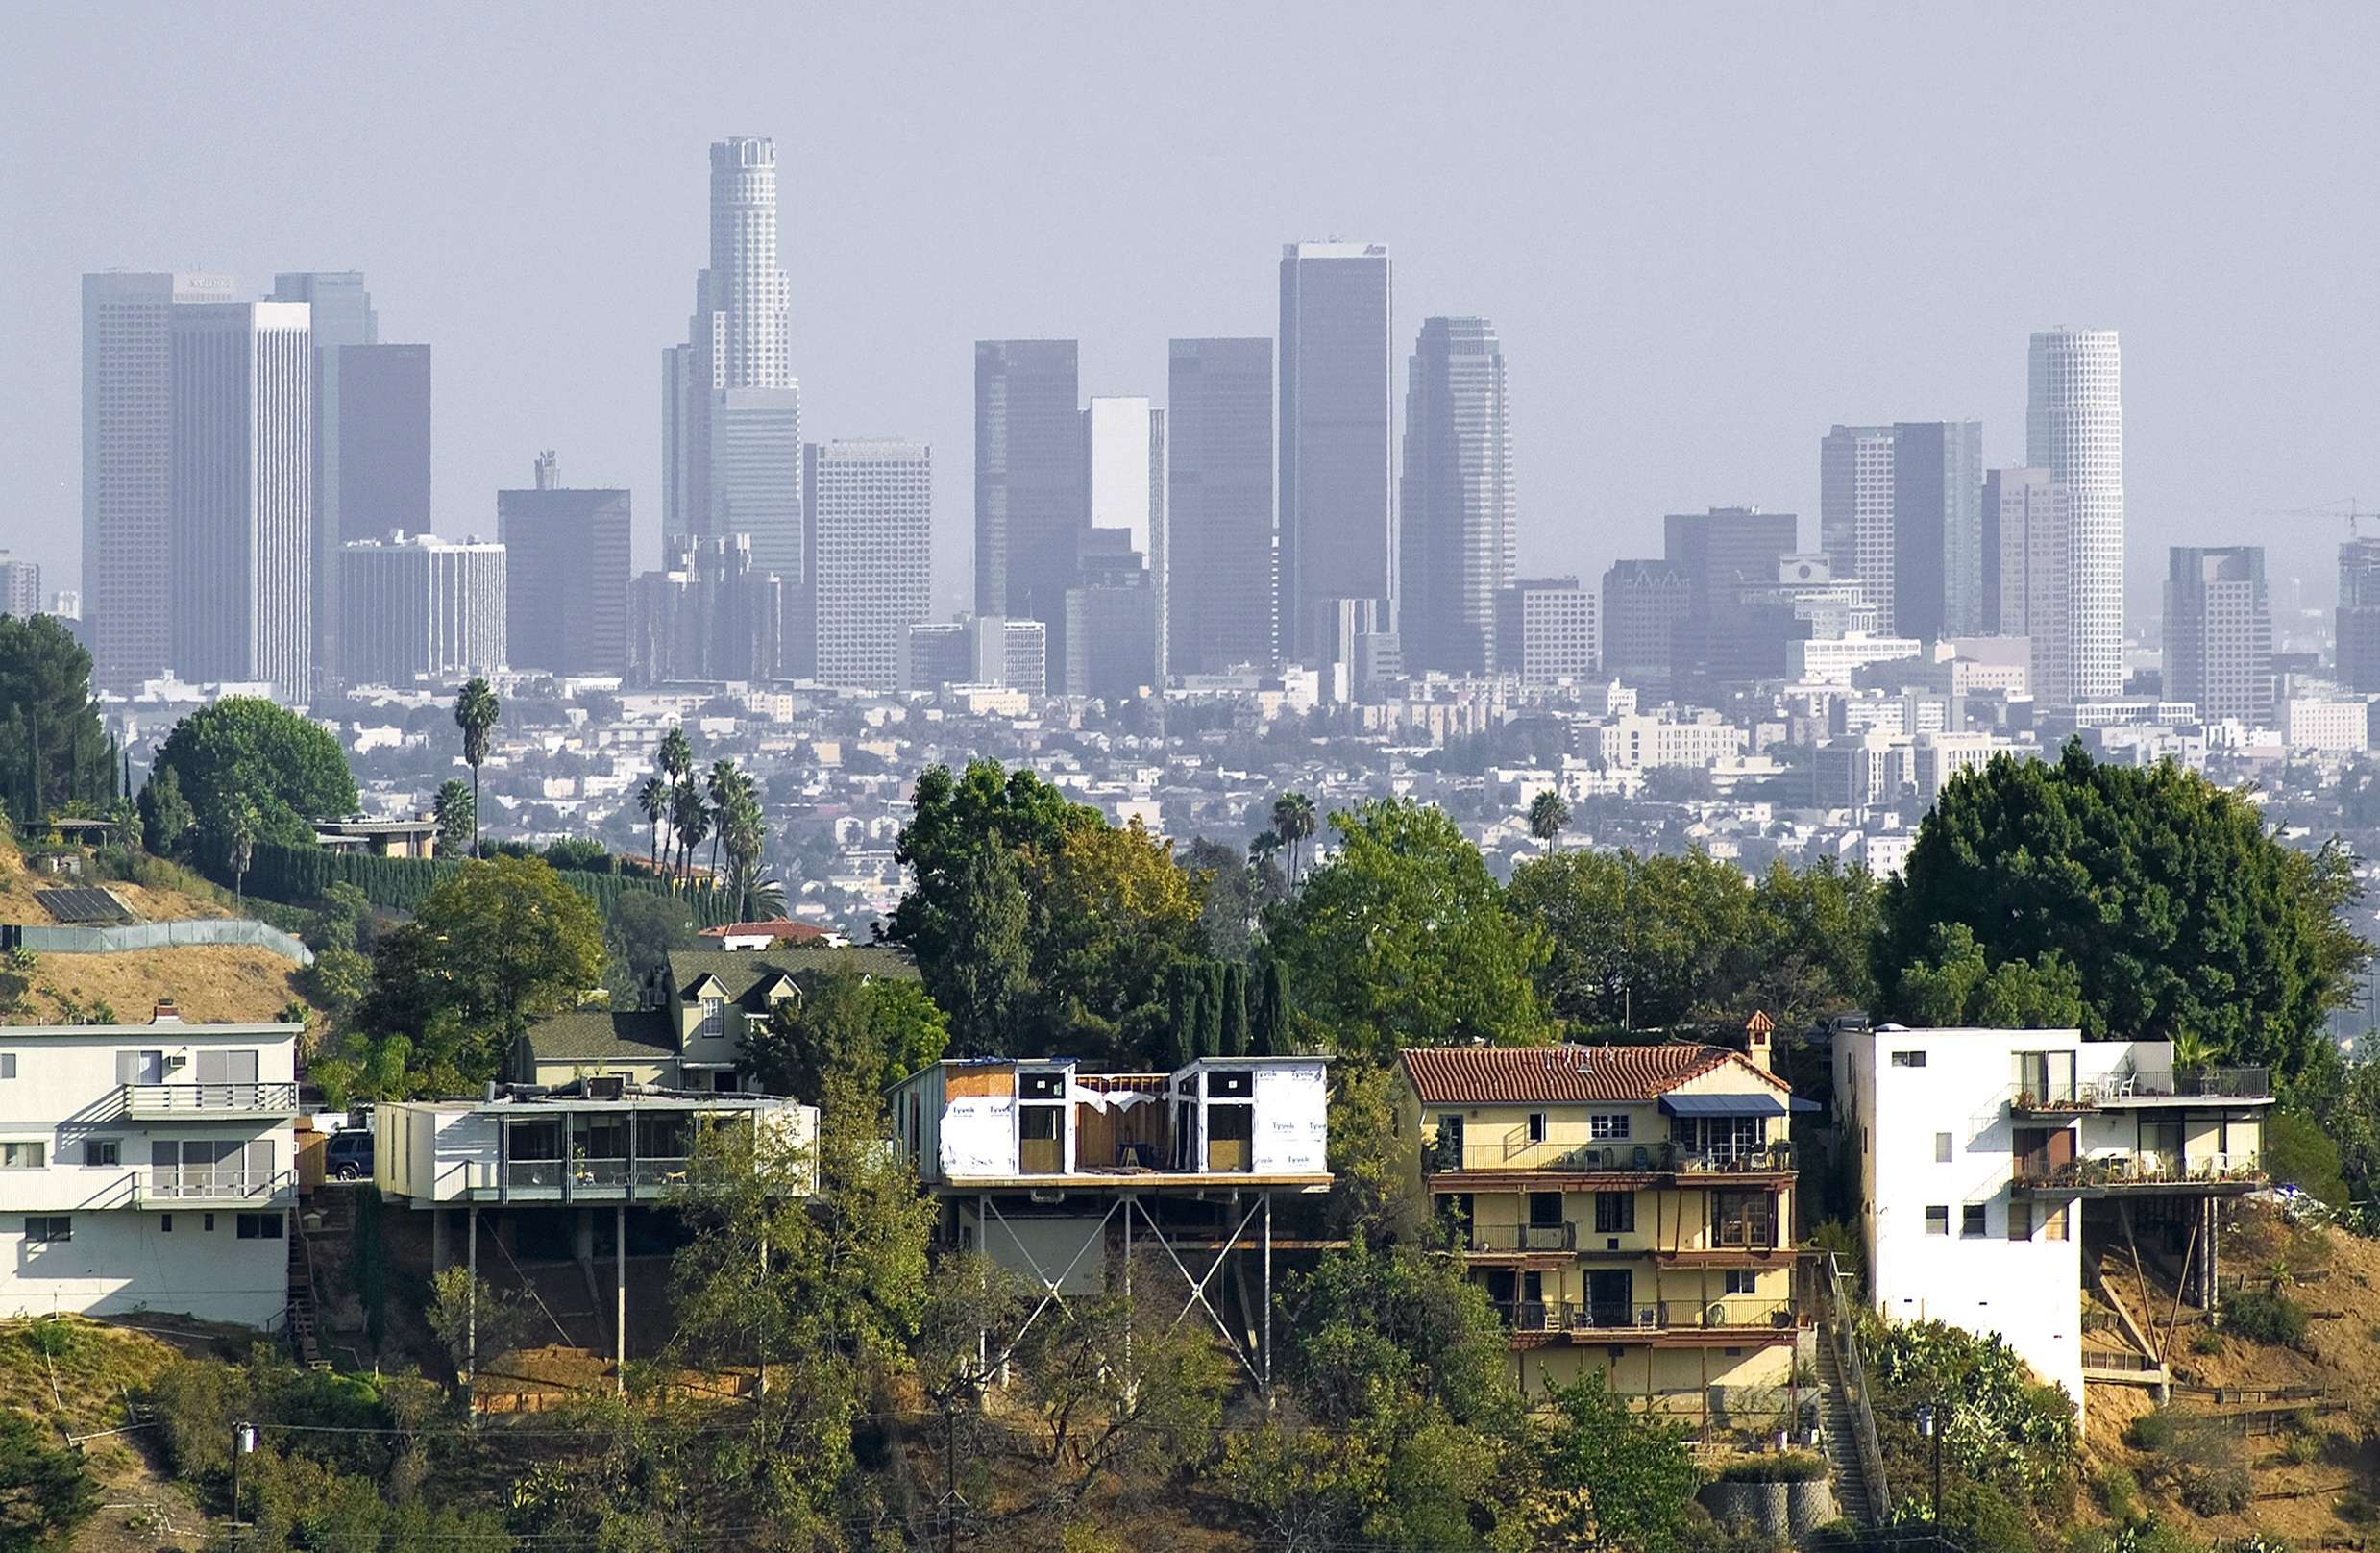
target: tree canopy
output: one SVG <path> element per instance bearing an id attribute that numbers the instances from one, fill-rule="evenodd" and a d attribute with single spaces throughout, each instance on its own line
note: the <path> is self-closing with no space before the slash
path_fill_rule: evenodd
<path id="1" fill-rule="evenodd" d="M 2081 1028 L 2092 1038 L 2190 1038 L 2222 1060 L 2270 1065 L 2292 1076 L 2325 1059 L 2324 1016 L 2348 998 L 2353 974 L 2372 952 L 2338 917 L 2356 893 L 2349 856 L 2335 845 L 2313 856 L 2285 847 L 2264 830 L 2254 804 L 2171 762 L 2144 769 L 2096 763 L 2075 741 L 2055 764 L 2000 757 L 1951 779 L 1920 831 L 1902 876 L 1887 893 L 1886 1005 L 1897 1009 L 1910 989 L 1905 970 L 1932 956 L 1939 925 L 1965 925 L 1988 968 L 2020 958 L 2044 968 L 2053 952 L 2079 974 Z"/>
<path id="2" fill-rule="evenodd" d="M 173 772 L 180 796 L 195 816 L 203 857 L 220 859 L 243 800 L 253 806 L 257 843 L 286 846 L 311 846 L 313 820 L 352 814 L 358 806 L 357 788 L 336 738 L 322 726 L 259 697 L 227 697 L 184 718 L 168 735 L 153 762 L 150 780 L 154 785 L 165 772 Z"/>
<path id="3" fill-rule="evenodd" d="M 941 1058 L 949 1039 L 945 1017 L 918 982 L 893 977 L 868 977 L 852 972 L 839 972 L 811 981 L 800 998 L 781 999 L 767 1022 L 748 1029 L 743 1046 L 744 1072 L 768 1093 L 806 1097 L 823 1096 L 833 1076 L 846 1076 L 865 1096 L 878 1097 L 891 1085 Z"/>
<path id="4" fill-rule="evenodd" d="M 102 807 L 118 794 L 116 752 L 104 730 L 89 689 L 90 655 L 56 618 L 46 615 L 29 617 L 0 616 L 0 797 L 10 817 L 22 824 L 36 824 L 74 801 Z"/>

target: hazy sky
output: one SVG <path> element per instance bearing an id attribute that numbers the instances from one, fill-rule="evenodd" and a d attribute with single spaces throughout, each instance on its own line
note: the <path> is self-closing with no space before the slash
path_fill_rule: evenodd
<path id="1" fill-rule="evenodd" d="M 806 432 L 924 435 L 937 460 L 938 598 L 958 598 L 971 551 L 971 341 L 1040 333 L 1081 338 L 1085 392 L 1163 395 L 1168 336 L 1273 333 L 1280 244 L 1331 235 L 1392 245 L 1401 354 L 1428 313 L 1487 314 L 1511 362 L 1524 569 L 1599 574 L 1615 555 L 1657 553 L 1660 513 L 1739 502 L 1798 511 L 1815 546 L 1818 440 L 1831 422 L 1980 416 L 1989 462 L 2022 462 L 2026 333 L 2060 322 L 2122 332 L 2132 609 L 2152 606 L 2166 544 L 2259 538 L 2274 547 L 2275 603 L 2329 601 L 2339 522 L 2250 514 L 2380 494 L 2380 6 L 1383 6 L 1378 4 L 979 6 L 45 6 L 0 4 L 0 536 L 70 582 L 79 548 L 79 274 L 102 268 L 224 270 L 261 295 L 277 269 L 362 268 L 388 339 L 434 345 L 437 529 L 493 533 L 495 488 L 528 482 L 535 450 L 557 448 L 568 481 L 633 488 L 641 567 L 657 555 L 660 348 L 681 337 L 705 244 L 706 142 L 729 133 L 774 136 Z"/>

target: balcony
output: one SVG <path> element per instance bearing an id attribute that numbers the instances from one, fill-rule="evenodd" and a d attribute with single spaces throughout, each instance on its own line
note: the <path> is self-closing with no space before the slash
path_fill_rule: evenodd
<path id="1" fill-rule="evenodd" d="M 294 1197 L 295 1176 L 291 1171 L 253 1171 L 231 1168 L 191 1167 L 179 1169 L 159 1168 L 132 1173 L 133 1205 L 136 1208 L 166 1206 L 260 1208 L 284 1205 Z"/>
<path id="2" fill-rule="evenodd" d="M 608 1202 L 660 1199 L 688 1180 L 689 1161 L 686 1157 L 640 1157 L 632 1158 L 580 1158 L 574 1161 L 513 1159 L 500 1166 L 474 1166 L 467 1174 L 468 1196 L 486 1200 L 571 1201 Z"/>
<path id="3" fill-rule="evenodd" d="M 1643 1341 L 1662 1336 L 1705 1332 L 1738 1334 L 1750 1331 L 1790 1330 L 1797 1320 L 1790 1299 L 1745 1295 L 1715 1298 L 1707 1301 L 1662 1300 L 1626 1303 L 1546 1301 L 1496 1302 L 1497 1313 L 1516 1335 L 1565 1336 L 1577 1341 L 1597 1342 Z"/>
<path id="4" fill-rule="evenodd" d="M 2054 1163 L 2020 1155 L 2013 1168 L 2013 1185 L 2018 1194 L 2036 1196 L 2100 1196 L 2112 1195 L 2172 1193 L 2210 1195 L 2242 1195 L 2265 1184 L 2268 1178 L 2257 1154 L 2208 1154 L 2186 1157 L 2156 1151 Z"/>
<path id="5" fill-rule="evenodd" d="M 1538 1252 L 1567 1252 L 1575 1249 L 1577 1226 L 1572 1221 L 1550 1225 L 1509 1224 L 1469 1226 L 1464 1248 L 1472 1253 L 1492 1254 L 1521 1254 Z"/>
<path id="6" fill-rule="evenodd" d="M 1429 1174 L 1484 1171 L 1524 1171 L 1568 1174 L 1631 1173 L 1650 1175 L 1712 1175 L 1789 1172 L 1794 1169 L 1791 1144 L 1783 1140 L 1705 1149 L 1690 1148 L 1674 1142 L 1572 1138 L 1558 1129 L 1547 1140 L 1460 1143 L 1443 1134 L 1423 1146 L 1422 1169 Z"/>
<path id="7" fill-rule="evenodd" d="M 122 1113 L 129 1120 L 275 1120 L 295 1115 L 299 1108 L 297 1084 L 290 1082 L 239 1082 L 232 1083 L 127 1084 L 119 1086 Z"/>

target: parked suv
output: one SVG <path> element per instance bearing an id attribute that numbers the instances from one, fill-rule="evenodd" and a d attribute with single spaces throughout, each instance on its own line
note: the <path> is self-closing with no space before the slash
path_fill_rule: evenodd
<path id="1" fill-rule="evenodd" d="M 325 1164 L 326 1175 L 343 1181 L 356 1181 L 370 1178 L 374 1171 L 374 1136 L 370 1130 L 351 1129 L 332 1133 L 328 1140 Z"/>

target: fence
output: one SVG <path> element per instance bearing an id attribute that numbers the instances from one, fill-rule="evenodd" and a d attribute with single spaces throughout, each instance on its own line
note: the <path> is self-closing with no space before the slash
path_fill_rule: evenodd
<path id="1" fill-rule="evenodd" d="M 266 924 L 249 919 L 199 919 L 100 926 L 71 926 L 37 924 L 0 924 L 0 950 L 21 949 L 37 954 L 113 953 L 200 945 L 230 945 L 261 947 L 302 965 L 312 965 L 314 954 L 297 938 Z"/>

